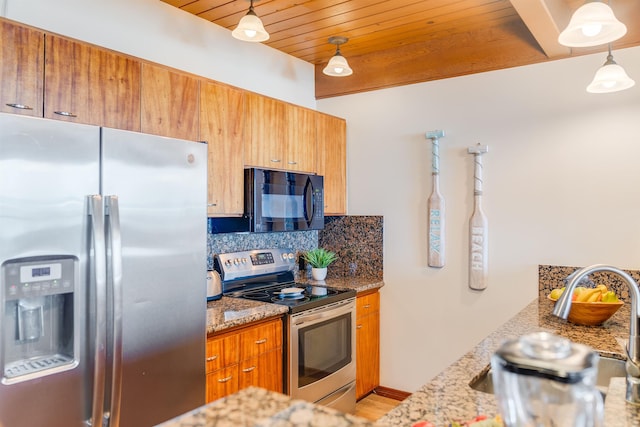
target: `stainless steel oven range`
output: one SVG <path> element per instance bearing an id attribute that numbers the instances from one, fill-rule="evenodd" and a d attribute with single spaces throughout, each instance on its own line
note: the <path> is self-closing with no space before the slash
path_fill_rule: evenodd
<path id="1" fill-rule="evenodd" d="M 292 249 L 263 249 L 257 250 L 219 254 L 214 257 L 214 268 L 221 274 L 223 294 L 228 297 L 241 298 L 289 306 L 285 329 L 285 338 L 287 350 L 285 355 L 284 378 L 285 389 L 290 396 L 333 408 L 348 413 L 354 413 L 356 400 L 355 383 L 356 370 L 355 363 L 355 290 L 326 287 L 304 282 L 294 281 L 295 253 Z"/>

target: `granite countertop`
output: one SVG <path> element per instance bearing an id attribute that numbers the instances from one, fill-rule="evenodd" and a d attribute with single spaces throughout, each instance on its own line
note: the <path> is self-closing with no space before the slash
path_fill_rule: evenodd
<path id="1" fill-rule="evenodd" d="M 373 426 L 377 427 L 410 426 L 419 421 L 427 420 L 438 426 L 447 426 L 450 422 L 468 420 L 479 414 L 493 416 L 498 413 L 494 395 L 473 390 L 468 384 L 489 369 L 490 357 L 504 340 L 537 331 L 548 331 L 565 337 L 573 341 L 591 346 L 603 356 L 621 359 L 625 359 L 624 345 L 628 337 L 629 305 L 625 304 L 617 313 L 602 326 L 595 327 L 574 325 L 561 320 L 551 315 L 553 303 L 543 298 L 533 301 L 511 319 L 484 339 L 480 343 L 375 423 L 283 395 L 262 389 L 251 387 L 202 407 L 162 424 L 163 427 L 246 426 Z M 624 427 L 640 425 L 640 407 L 628 404 L 624 400 L 626 386 L 624 378 L 613 378 L 610 384 L 605 402 L 605 426 L 610 427 Z M 370 289 L 366 283 L 358 291 Z M 222 298 L 221 305 L 229 302 Z M 347 280 L 343 285 L 350 286 Z"/>
<path id="2" fill-rule="evenodd" d="M 514 317 L 484 339 L 480 343 L 379 420 L 377 424 L 381 426 L 410 426 L 418 421 L 427 420 L 438 426 L 444 426 L 453 421 L 462 421 L 470 419 L 479 414 L 493 416 L 497 414 L 497 407 L 494 395 L 476 391 L 469 387 L 469 383 L 481 374 L 489 369 L 490 357 L 504 340 L 537 331 L 548 331 L 565 337 L 575 342 L 586 344 L 598 351 L 601 355 L 625 360 L 624 344 L 628 338 L 629 307 L 627 303 L 603 325 L 598 327 L 581 326 L 568 323 L 551 315 L 552 302 L 544 298 L 540 298 L 533 301 Z M 640 408 L 624 402 L 625 388 L 625 379 L 613 379 L 610 385 L 605 402 L 605 423 L 606 427 L 640 425 Z"/>
<path id="3" fill-rule="evenodd" d="M 306 401 L 293 399 L 285 395 L 255 387 L 249 387 L 238 392 L 168 421 L 158 426 L 165 427 L 241 427 L 245 426 L 266 427 L 345 427 L 349 426 L 358 427 L 374 427 L 373 422 L 328 408 L 314 405 Z"/>
<path id="4" fill-rule="evenodd" d="M 288 306 L 227 297 L 223 296 L 220 300 L 207 302 L 207 335 L 213 334 L 233 327 L 247 324 L 268 318 L 285 314 L 288 310 Z M 354 289 L 359 293 L 365 291 L 379 288 L 385 285 L 382 279 L 375 278 L 353 277 L 348 278 L 330 279 L 323 281 L 319 281 L 309 280 L 308 283 L 317 286 L 326 286 L 330 287 Z"/>

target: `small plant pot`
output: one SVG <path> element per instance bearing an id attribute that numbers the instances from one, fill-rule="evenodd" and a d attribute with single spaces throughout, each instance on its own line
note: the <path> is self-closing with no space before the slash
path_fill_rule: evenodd
<path id="1" fill-rule="evenodd" d="M 312 276 L 314 280 L 323 280 L 326 278 L 327 274 L 327 268 L 325 267 L 323 268 L 312 268 L 311 270 Z"/>

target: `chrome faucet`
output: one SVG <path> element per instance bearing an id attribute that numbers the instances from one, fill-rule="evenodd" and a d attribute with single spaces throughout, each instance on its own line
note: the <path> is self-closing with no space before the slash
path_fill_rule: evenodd
<path id="1" fill-rule="evenodd" d="M 629 338 L 627 346 L 626 381 L 626 400 L 631 403 L 640 404 L 640 339 L 638 335 L 640 328 L 640 319 L 638 316 L 640 312 L 640 290 L 639 286 L 631 276 L 625 272 L 617 268 L 606 265 L 593 265 L 577 270 L 567 277 L 567 282 L 565 290 L 557 301 L 551 314 L 567 320 L 570 311 L 573 292 L 578 283 L 586 276 L 595 272 L 610 272 L 616 274 L 622 278 L 629 288 L 629 292 L 631 296 L 631 315 L 629 327 Z"/>

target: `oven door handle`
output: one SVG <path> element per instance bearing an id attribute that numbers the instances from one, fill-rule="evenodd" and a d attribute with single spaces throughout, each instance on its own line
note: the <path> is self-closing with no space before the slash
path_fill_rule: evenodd
<path id="1" fill-rule="evenodd" d="M 325 307 L 320 310 L 310 313 L 301 315 L 293 321 L 293 326 L 310 325 L 320 322 L 324 320 L 353 312 L 355 308 L 355 304 L 352 302 L 346 304 L 342 304 L 337 307 L 332 305 Z"/>

